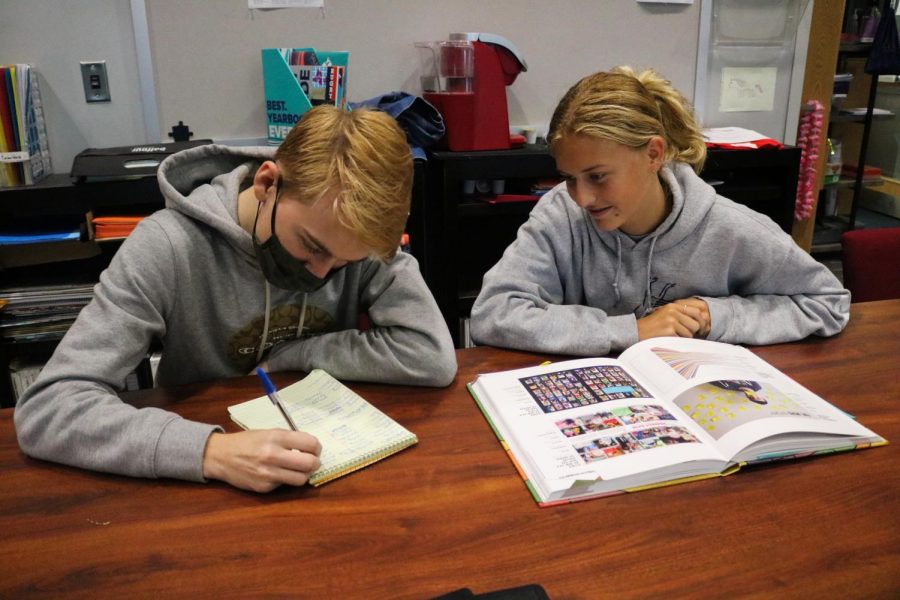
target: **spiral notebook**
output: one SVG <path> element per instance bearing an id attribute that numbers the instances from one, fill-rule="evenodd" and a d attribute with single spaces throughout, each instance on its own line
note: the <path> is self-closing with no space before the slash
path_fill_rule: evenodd
<path id="1" fill-rule="evenodd" d="M 310 485 L 317 486 L 367 466 L 417 443 L 418 439 L 414 434 L 386 415 L 324 371 L 314 369 L 306 378 L 279 390 L 278 395 L 300 430 L 315 435 L 322 445 L 321 466 L 311 476 Z M 231 420 L 244 429 L 290 428 L 284 419 L 266 396 L 228 407 Z"/>

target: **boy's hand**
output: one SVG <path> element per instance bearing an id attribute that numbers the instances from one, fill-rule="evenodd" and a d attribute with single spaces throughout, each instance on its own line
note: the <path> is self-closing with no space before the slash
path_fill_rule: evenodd
<path id="1" fill-rule="evenodd" d="M 283 484 L 301 486 L 307 483 L 311 474 L 320 466 L 321 445 L 315 437 L 307 433 L 273 429 L 245 431 L 230 434 L 212 433 L 208 439 L 203 459 L 203 477 L 210 479 L 218 479 L 239 488 L 259 492 L 268 492 Z"/>
<path id="2" fill-rule="evenodd" d="M 639 341 L 655 337 L 669 336 L 686 337 L 695 337 L 702 328 L 702 312 L 700 308 L 686 300 L 679 300 L 655 309 L 651 314 L 637 320 L 638 333 Z M 700 301 L 705 307 L 705 302 Z"/>

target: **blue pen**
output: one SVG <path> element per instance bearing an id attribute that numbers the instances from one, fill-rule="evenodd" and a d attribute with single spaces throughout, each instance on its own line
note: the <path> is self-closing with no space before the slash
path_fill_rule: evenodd
<path id="1" fill-rule="evenodd" d="M 256 373 L 261 381 L 266 394 L 271 401 L 278 409 L 292 430 L 299 431 L 299 429 L 283 405 L 278 396 L 276 388 L 262 368 L 256 367 Z"/>

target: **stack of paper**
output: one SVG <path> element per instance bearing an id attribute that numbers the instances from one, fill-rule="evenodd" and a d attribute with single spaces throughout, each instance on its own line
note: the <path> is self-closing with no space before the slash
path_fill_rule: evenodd
<path id="1" fill-rule="evenodd" d="M 45 286 L 0 289 L 0 338 L 16 341 L 37 341 L 61 339 L 75 320 L 83 307 L 89 303 L 93 296 L 93 285 L 73 284 L 69 285 Z"/>

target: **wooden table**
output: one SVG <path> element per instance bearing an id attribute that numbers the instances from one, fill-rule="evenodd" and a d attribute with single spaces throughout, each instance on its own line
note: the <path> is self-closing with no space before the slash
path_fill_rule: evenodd
<path id="1" fill-rule="evenodd" d="M 460 374 L 450 387 L 436 390 L 364 384 L 351 386 L 419 436 L 418 446 L 321 488 L 283 488 L 265 496 L 237 490 L 224 484 L 142 480 L 88 472 L 29 459 L 16 446 L 11 409 L 0 410 L 0 598 L 48 597 L 207 597 L 282 596 L 320 598 L 429 598 L 464 586 L 480 592 L 539 582 L 554 600 L 573 598 L 682 597 L 897 597 L 900 589 L 900 308 L 899 300 L 853 305 L 850 327 L 838 337 L 755 349 L 763 358 L 847 411 L 894 444 L 875 449 L 747 468 L 734 476 L 548 508 L 538 508 L 464 387 L 478 373 L 534 364 L 548 357 L 484 348 L 459 351 Z M 127 394 L 129 403 L 168 407 L 189 418 L 221 423 L 231 431 L 226 406 L 260 394 L 256 378 L 247 378 Z M 286 385 L 300 374 L 276 374 L 276 384 Z"/>

